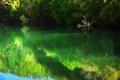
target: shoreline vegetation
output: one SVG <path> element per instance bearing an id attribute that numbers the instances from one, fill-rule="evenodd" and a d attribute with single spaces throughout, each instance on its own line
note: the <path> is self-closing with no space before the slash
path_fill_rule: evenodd
<path id="1" fill-rule="evenodd" d="M 51 26 L 49 29 L 57 25 L 64 25 L 68 28 L 70 28 L 79 24 L 81 24 L 81 20 L 85 18 L 82 16 L 85 16 L 87 20 L 93 23 L 96 27 L 100 25 L 100 27 L 113 27 L 117 26 L 119 27 L 120 16 L 119 11 L 120 9 L 119 4 L 119 0 L 110 0 L 112 1 L 104 0 L 99 1 L 93 0 L 83 0 L 79 1 L 75 0 L 63 0 L 59 1 L 55 0 L 28 0 L 30 1 L 24 0 L 0 0 L 0 23 L 2 23 L 10 25 L 20 25 L 25 23 L 26 24 L 30 26 L 31 25 L 39 25 L 48 27 Z"/>

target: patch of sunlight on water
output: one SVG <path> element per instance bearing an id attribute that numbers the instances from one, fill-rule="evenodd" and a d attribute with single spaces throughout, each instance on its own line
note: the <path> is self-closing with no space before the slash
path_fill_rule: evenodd
<path id="1" fill-rule="evenodd" d="M 10 73 L 4 73 L 0 72 L 0 80 L 55 80 L 53 79 L 52 78 L 48 76 L 49 77 L 36 78 L 31 77 L 33 76 L 27 77 L 20 77 Z"/>
<path id="2" fill-rule="evenodd" d="M 23 42 L 22 38 L 19 37 L 15 37 L 14 44 L 19 47 L 23 46 Z"/>

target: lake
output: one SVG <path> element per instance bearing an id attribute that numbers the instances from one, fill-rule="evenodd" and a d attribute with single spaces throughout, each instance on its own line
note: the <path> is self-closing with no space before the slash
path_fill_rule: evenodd
<path id="1" fill-rule="evenodd" d="M 120 78 L 120 63 L 118 55 L 114 53 L 120 52 L 119 51 L 118 46 L 119 38 L 115 36 L 115 35 L 112 31 L 108 30 L 94 30 L 86 32 L 86 34 L 80 31 L 81 32 L 71 31 L 48 31 L 44 31 L 32 29 L 22 28 L 23 29 L 17 28 L 18 29 L 6 28 L 5 30 L 3 27 L 1 31 L 0 29 L 0 80 L 17 80 L 15 79 L 22 80 L 87 80 L 85 79 L 94 80 L 116 80 Z M 14 74 L 9 74 L 12 73 Z"/>

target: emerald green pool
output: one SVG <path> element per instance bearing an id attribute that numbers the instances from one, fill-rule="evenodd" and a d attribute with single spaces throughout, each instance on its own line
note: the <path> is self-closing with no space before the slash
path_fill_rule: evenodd
<path id="1" fill-rule="evenodd" d="M 52 31 L 43 31 L 34 29 L 20 28 L 1 28 L 0 33 L 0 72 L 9 72 L 16 75 L 24 77 L 30 76 L 35 77 L 42 77 L 49 76 L 56 80 L 87 80 L 85 79 L 94 80 L 116 80 L 120 78 L 120 64 L 119 57 L 117 57 L 114 53 L 114 36 L 112 32 L 108 30 L 97 30 L 93 29 L 93 30 L 84 34 L 82 32 L 60 31 L 56 30 Z"/>

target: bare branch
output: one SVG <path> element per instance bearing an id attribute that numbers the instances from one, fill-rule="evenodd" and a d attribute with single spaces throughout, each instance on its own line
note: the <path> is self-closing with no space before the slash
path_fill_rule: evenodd
<path id="1" fill-rule="evenodd" d="M 85 32 L 91 29 L 92 29 L 91 24 L 93 24 L 88 21 L 87 20 L 85 16 L 82 17 L 85 19 L 81 20 L 82 24 L 77 24 L 77 28 L 80 28 Z"/>

